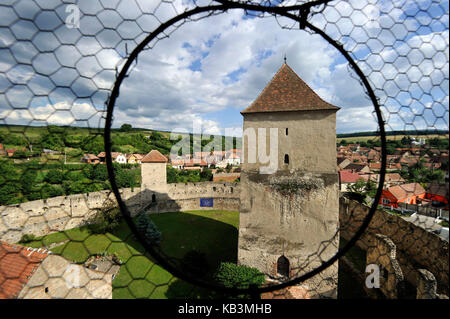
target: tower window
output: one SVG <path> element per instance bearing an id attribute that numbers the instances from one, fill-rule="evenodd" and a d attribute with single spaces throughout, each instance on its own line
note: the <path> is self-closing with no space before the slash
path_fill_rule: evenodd
<path id="1" fill-rule="evenodd" d="M 288 259 L 284 256 L 280 256 L 277 261 L 277 273 L 282 276 L 287 277 L 289 277 L 289 272 L 290 264 Z"/>
<path id="2" fill-rule="evenodd" d="M 286 128 L 285 131 L 285 135 L 288 136 L 288 128 Z"/>
<path id="3" fill-rule="evenodd" d="M 156 202 L 156 195 L 154 194 L 152 194 L 152 202 Z"/>
<path id="4" fill-rule="evenodd" d="M 285 164 L 289 164 L 289 156 L 290 155 L 286 154 L 284 156 L 284 162 Z"/>

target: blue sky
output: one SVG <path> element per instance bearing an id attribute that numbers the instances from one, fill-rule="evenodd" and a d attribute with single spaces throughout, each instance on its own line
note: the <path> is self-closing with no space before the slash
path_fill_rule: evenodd
<path id="1" fill-rule="evenodd" d="M 127 122 L 136 127 L 166 130 L 191 130 L 201 122 L 204 131 L 223 135 L 226 128 L 242 129 L 242 117 L 239 112 L 253 101 L 281 66 L 285 55 L 288 63 L 300 77 L 326 101 L 341 107 L 337 117 L 337 133 L 377 130 L 372 106 L 344 58 L 320 37 L 301 30 L 287 30 L 293 23 L 288 19 L 268 17 L 260 18 L 248 16 L 241 10 L 231 10 L 226 13 L 186 23 L 170 31 L 170 36 L 151 43 L 151 47 L 140 53 L 138 62 L 122 85 L 114 116 L 114 127 Z M 101 126 L 105 100 L 114 82 L 116 67 L 120 69 L 127 54 L 160 23 L 193 6 L 193 2 L 184 0 L 165 2 L 134 0 L 115 2 L 77 1 L 81 19 L 78 28 L 68 28 L 65 22 L 68 16 L 67 3 L 60 1 L 32 1 L 20 0 L 12 6 L 0 6 L 0 122 L 8 124 L 27 124 L 32 125 L 55 124 Z M 339 40 L 358 62 L 359 66 L 367 76 L 380 101 L 388 129 L 448 129 L 448 1 L 384 1 L 336 1 L 321 14 L 314 15 L 310 21 L 332 37 Z M 358 5 L 364 9 L 351 10 Z M 334 22 L 327 24 L 323 17 Z M 196 1 L 200 5 L 210 1 Z"/>

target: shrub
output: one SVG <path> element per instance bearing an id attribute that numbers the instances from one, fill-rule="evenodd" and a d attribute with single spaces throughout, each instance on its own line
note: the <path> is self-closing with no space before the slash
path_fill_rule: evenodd
<path id="1" fill-rule="evenodd" d="M 145 234 L 145 237 L 148 243 L 151 244 L 159 245 L 161 240 L 162 235 L 160 231 L 159 231 L 157 227 L 153 222 L 149 220 Z"/>
<path id="2" fill-rule="evenodd" d="M 119 208 L 113 203 L 108 203 L 96 214 L 89 220 L 89 229 L 94 233 L 101 234 L 105 234 L 106 232 L 110 232 L 114 230 L 119 226 L 122 216 Z"/>
<path id="3" fill-rule="evenodd" d="M 62 183 L 63 179 L 64 179 L 64 175 L 61 170 L 56 169 L 53 169 L 49 170 L 45 177 L 45 181 L 51 184 L 58 184 Z"/>
<path id="4" fill-rule="evenodd" d="M 184 270 L 196 276 L 200 277 L 204 277 L 210 270 L 210 268 L 204 253 L 199 252 L 195 250 L 191 250 L 185 254 L 182 260 L 182 264 L 184 268 Z"/>
<path id="5" fill-rule="evenodd" d="M 258 269 L 245 266 L 239 266 L 235 264 L 226 262 L 222 262 L 216 272 L 214 277 L 217 282 L 229 288 L 239 288 L 243 289 L 248 288 L 253 285 L 255 285 L 258 287 L 265 282 L 265 275 L 258 270 Z"/>
<path id="6" fill-rule="evenodd" d="M 143 235 L 148 244 L 153 245 L 159 245 L 161 240 L 162 235 L 155 224 L 150 220 L 148 218 L 145 214 L 141 213 L 137 218 L 136 222 L 136 226 L 139 232 L 139 233 Z"/>
<path id="7" fill-rule="evenodd" d="M 20 243 L 24 243 L 22 244 L 29 243 L 36 240 L 36 237 L 34 235 L 30 234 L 24 234 L 21 238 L 19 242 Z"/>

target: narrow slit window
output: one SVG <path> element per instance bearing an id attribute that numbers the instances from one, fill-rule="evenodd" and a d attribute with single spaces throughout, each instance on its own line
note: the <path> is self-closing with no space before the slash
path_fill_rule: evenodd
<path id="1" fill-rule="evenodd" d="M 288 136 L 288 128 L 286 128 L 285 131 L 285 135 Z"/>
<path id="2" fill-rule="evenodd" d="M 289 164 L 289 156 L 290 155 L 286 154 L 284 156 L 284 162 L 285 164 Z"/>

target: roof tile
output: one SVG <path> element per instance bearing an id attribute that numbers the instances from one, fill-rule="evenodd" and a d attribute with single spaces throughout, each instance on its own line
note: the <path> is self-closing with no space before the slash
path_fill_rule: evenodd
<path id="1" fill-rule="evenodd" d="M 164 163 L 168 162 L 168 159 L 162 154 L 157 150 L 151 150 L 148 154 L 147 153 L 141 161 L 141 163 Z"/>
<path id="2" fill-rule="evenodd" d="M 48 256 L 49 252 L 45 250 L 42 251 L 16 245 L 9 244 L 0 240 L 0 299 L 7 299 L 16 298 L 33 273 L 44 259 Z"/>
<path id="3" fill-rule="evenodd" d="M 284 63 L 269 83 L 251 105 L 241 112 L 241 114 L 251 113 L 289 111 L 303 111 L 326 110 L 339 110 L 339 108 L 322 100 L 288 65 Z"/>

